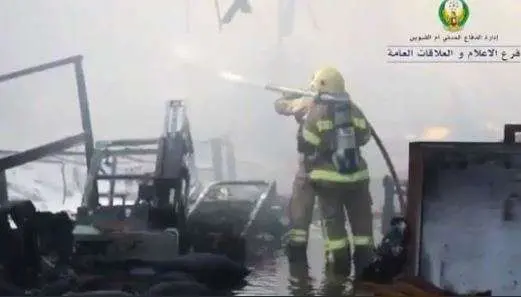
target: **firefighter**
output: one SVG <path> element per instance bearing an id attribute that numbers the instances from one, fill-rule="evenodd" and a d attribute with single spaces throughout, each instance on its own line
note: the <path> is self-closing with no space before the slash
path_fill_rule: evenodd
<path id="1" fill-rule="evenodd" d="M 299 155 L 298 169 L 293 181 L 292 192 L 288 208 L 288 213 L 290 224 L 290 229 L 287 235 L 287 242 L 286 249 L 290 262 L 297 262 L 307 261 L 307 247 L 309 227 L 312 220 L 315 197 L 313 189 L 307 176 L 306 168 L 304 162 L 304 156 L 305 146 L 309 146 L 302 137 L 302 122 L 313 100 L 312 98 L 304 98 L 293 95 L 286 95 L 275 101 L 275 109 L 277 113 L 286 116 L 294 116 L 299 126 L 297 137 L 297 148 Z"/>
<path id="2" fill-rule="evenodd" d="M 354 238 L 354 262 L 357 275 L 372 261 L 373 252 L 372 201 L 369 190 L 369 174 L 365 160 L 361 157 L 360 148 L 369 142 L 371 135 L 371 129 L 362 112 L 350 99 L 345 89 L 345 82 L 341 73 L 336 68 L 329 67 L 316 71 L 310 86 L 311 90 L 320 94 L 328 94 L 338 98 L 346 98 L 342 103 L 324 100 L 317 96 L 310 108 L 302 126 L 302 137 L 308 143 L 314 147 L 305 153 L 306 161 L 309 167 L 308 175 L 318 199 L 322 214 L 326 245 L 326 257 L 328 265 L 335 271 L 343 273 L 350 273 L 351 265 L 351 259 L 350 246 L 345 226 L 345 209 L 350 223 Z"/>

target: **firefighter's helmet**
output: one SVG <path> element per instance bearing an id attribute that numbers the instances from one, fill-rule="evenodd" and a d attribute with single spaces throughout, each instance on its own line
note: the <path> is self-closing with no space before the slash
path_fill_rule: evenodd
<path id="1" fill-rule="evenodd" d="M 315 72 L 312 78 L 310 85 L 310 89 L 315 92 L 336 93 L 342 93 L 346 92 L 345 87 L 345 81 L 342 75 L 336 68 L 330 67 L 325 67 Z"/>

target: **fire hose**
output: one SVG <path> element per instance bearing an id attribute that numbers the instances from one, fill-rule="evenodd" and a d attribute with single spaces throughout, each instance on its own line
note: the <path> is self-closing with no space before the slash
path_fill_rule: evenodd
<path id="1" fill-rule="evenodd" d="M 240 83 L 264 89 L 270 91 L 283 94 L 290 99 L 296 99 L 302 97 L 314 97 L 318 95 L 317 93 L 296 88 L 291 88 L 269 84 L 260 84 L 256 82 L 246 80 L 244 77 L 230 72 L 221 72 L 219 76 L 228 81 Z M 405 214 L 406 203 L 405 194 L 401 186 L 401 184 L 393 163 L 390 156 L 381 139 L 369 121 L 368 124 L 372 138 L 373 137 L 378 148 L 383 157 L 392 179 L 394 183 L 396 192 L 398 199 L 401 215 Z M 347 100 L 344 98 L 337 98 L 331 95 L 326 94 L 322 94 L 319 96 L 323 99 L 332 101 L 341 100 Z"/>
<path id="2" fill-rule="evenodd" d="M 405 196 L 398 176 L 389 154 L 383 143 L 381 139 L 374 128 L 368 120 L 368 124 L 370 131 L 371 135 L 375 141 L 376 144 L 382 155 L 390 173 L 393 180 L 398 198 L 401 214 L 404 214 L 406 205 Z M 290 88 L 279 86 L 271 85 L 269 84 L 264 86 L 265 89 L 269 91 L 286 94 L 291 98 L 298 96 L 302 96 L 313 97 L 318 95 L 316 93 L 299 89 Z M 332 96 L 325 95 L 331 98 L 324 98 L 331 100 Z"/>

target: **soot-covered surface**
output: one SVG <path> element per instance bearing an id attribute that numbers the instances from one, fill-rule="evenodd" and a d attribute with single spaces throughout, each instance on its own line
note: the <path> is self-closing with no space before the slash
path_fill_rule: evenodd
<path id="1" fill-rule="evenodd" d="M 422 219 L 423 223 L 420 273 L 435 284 L 447 288 L 452 288 L 458 292 L 466 292 L 473 290 L 491 289 L 494 295 L 521 295 L 519 283 L 521 276 L 521 206 L 521 201 L 517 197 L 513 205 L 513 218 L 510 222 L 503 219 L 503 207 L 506 198 L 521 191 L 521 183 L 515 181 L 521 173 L 519 169 L 506 169 L 501 161 L 495 164 L 471 165 L 465 169 L 439 169 L 434 179 L 429 179 L 429 183 L 424 184 L 425 188 Z"/>

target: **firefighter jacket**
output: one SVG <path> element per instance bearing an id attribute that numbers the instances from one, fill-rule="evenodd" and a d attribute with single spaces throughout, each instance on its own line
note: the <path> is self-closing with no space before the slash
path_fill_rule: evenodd
<path id="1" fill-rule="evenodd" d="M 327 145 L 331 141 L 331 137 L 335 137 L 333 120 L 330 117 L 329 109 L 326 103 L 317 102 L 311 106 L 303 124 L 302 135 L 304 140 L 315 147 L 316 154 L 311 161 L 309 175 L 310 179 L 317 181 L 322 181 L 348 183 L 361 181 L 369 178 L 369 174 L 366 161 L 362 159 L 361 165 L 358 171 L 348 174 L 342 174 L 338 172 L 332 162 L 331 155 L 323 152 L 328 152 Z M 355 130 L 355 136 L 358 147 L 362 147 L 369 142 L 371 135 L 371 129 L 365 117 L 359 107 L 350 101 L 350 110 L 351 120 Z"/>
<path id="2" fill-rule="evenodd" d="M 310 144 L 305 141 L 302 136 L 304 118 L 306 115 L 312 103 L 313 98 L 303 98 L 293 99 L 284 97 L 275 101 L 275 109 L 277 113 L 282 115 L 289 116 L 294 116 L 299 126 L 297 134 L 297 149 L 299 153 L 304 153 L 310 149 Z"/>

